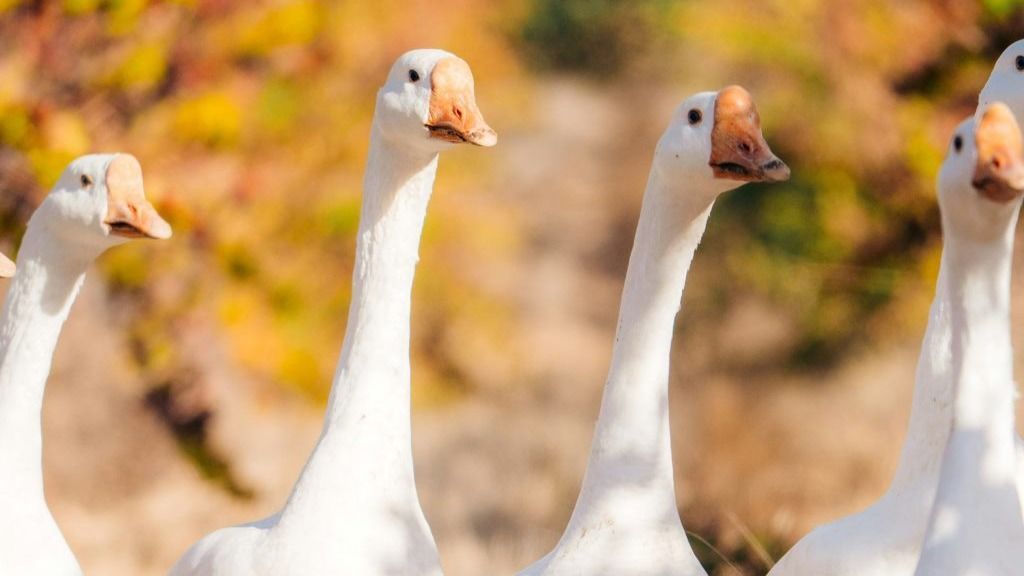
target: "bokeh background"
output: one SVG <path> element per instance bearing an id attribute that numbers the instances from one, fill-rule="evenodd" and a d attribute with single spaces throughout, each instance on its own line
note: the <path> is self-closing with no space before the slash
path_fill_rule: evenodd
<path id="1" fill-rule="evenodd" d="M 1024 34 L 1024 9 L 1017 0 L 481 0 L 357 1 L 269 0 L 0 0 L 0 248 L 14 252 L 28 217 L 70 158 L 93 151 L 132 151 L 144 164 L 147 192 L 176 230 L 170 242 L 136 242 L 105 254 L 90 276 L 60 344 L 45 407 L 47 496 L 86 572 L 108 576 L 162 574 L 193 540 L 215 528 L 261 517 L 281 506 L 316 438 L 345 324 L 362 176 L 375 93 L 395 57 L 413 47 L 445 47 L 468 60 L 476 76 L 478 103 L 501 137 L 496 149 L 460 148 L 444 155 L 425 231 L 414 295 L 414 441 L 421 498 L 449 575 L 509 574 L 550 550 L 568 519 L 581 479 L 609 359 L 620 291 L 653 147 L 676 104 L 692 92 L 739 82 L 756 96 L 768 141 L 795 174 L 788 184 L 744 187 L 719 201 L 690 276 L 673 354 L 672 423 L 679 507 L 699 555 L 713 575 L 760 574 L 812 526 L 865 506 L 884 491 L 895 467 L 909 412 L 914 366 L 938 267 L 941 240 L 933 181 L 952 127 L 970 112 L 997 54 Z M 1015 293 L 1024 298 L 1024 277 L 1016 276 Z"/>

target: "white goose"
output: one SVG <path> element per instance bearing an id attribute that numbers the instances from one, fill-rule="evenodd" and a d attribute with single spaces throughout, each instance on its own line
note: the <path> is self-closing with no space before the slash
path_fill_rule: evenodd
<path id="1" fill-rule="evenodd" d="M 960 125 L 939 176 L 939 196 L 949 273 L 946 288 L 953 335 L 951 343 L 954 390 L 953 427 L 946 444 L 935 501 L 915 576 L 1018 576 L 1024 568 L 1024 528 L 1016 482 L 1016 440 L 1014 410 L 1013 358 L 1010 337 L 1010 282 L 1015 228 L 1024 192 L 1024 142 L 1011 110 L 1001 103 L 994 103 Z"/>
<path id="2" fill-rule="evenodd" d="M 719 91 L 696 94 L 681 104 L 657 146 L 626 277 L 612 360 L 584 482 L 569 524 L 554 550 L 524 571 L 522 576 L 557 575 L 590 576 L 621 574 L 641 576 L 706 575 L 691 549 L 677 511 L 670 441 L 668 402 L 669 356 L 674 324 L 689 267 L 717 196 L 748 181 L 786 181 L 790 170 L 772 154 L 761 133 L 759 118 L 749 93 L 734 85 Z"/>
<path id="3" fill-rule="evenodd" d="M 60 331 L 92 261 L 110 247 L 137 237 L 169 238 L 171 229 L 144 197 L 141 168 L 133 155 L 87 155 L 72 162 L 31 218 L 18 256 L 19 272 L 10 287 L 0 320 L 0 505 L 0 573 L 39 576 L 74 576 L 82 573 L 46 504 L 43 488 L 41 414 L 45 386 Z"/>
<path id="4" fill-rule="evenodd" d="M 1024 40 L 1018 40 L 1006 48 L 995 64 L 989 78 L 980 94 L 977 114 L 987 105 L 996 102 L 1004 102 L 1010 109 L 1016 118 L 1024 118 Z M 1024 495 L 1024 441 L 1018 436 L 1016 441 L 1017 445 L 1017 485 L 1020 493 Z M 1024 515 L 1024 501 L 1022 501 L 1022 515 Z"/>
<path id="5" fill-rule="evenodd" d="M 437 549 L 419 503 L 414 480 L 411 440 L 409 340 L 411 291 L 420 236 L 435 177 L 439 153 L 460 141 L 491 147 L 498 140 L 476 106 L 471 71 L 465 61 L 441 50 L 414 50 L 399 57 L 378 94 L 365 179 L 348 324 L 321 437 L 282 511 L 259 522 L 215 531 L 192 546 L 171 570 L 173 576 L 305 576 L 321 574 L 385 576 L 442 574 Z"/>
<path id="6" fill-rule="evenodd" d="M 951 350 L 952 326 L 948 298 L 949 268 L 948 255 L 943 253 L 935 294 L 919 358 L 909 426 L 896 474 L 886 493 L 874 504 L 863 511 L 817 528 L 797 543 L 770 571 L 769 576 L 816 576 L 827 573 L 837 576 L 908 576 L 913 574 L 920 552 L 926 526 L 934 502 L 944 450 L 953 418 L 953 383 Z M 1024 115 L 1024 40 L 1011 45 L 1000 57 L 980 97 L 979 111 L 996 98 L 1006 98 L 1016 113 Z M 1017 484 L 1024 491 L 1024 450 L 1018 439 L 1018 461 Z M 1021 57 L 1019 70 L 1017 56 Z"/>

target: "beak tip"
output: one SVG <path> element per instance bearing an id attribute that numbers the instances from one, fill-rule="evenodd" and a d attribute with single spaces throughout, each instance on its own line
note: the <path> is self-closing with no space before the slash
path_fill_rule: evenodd
<path id="1" fill-rule="evenodd" d="M 152 239 L 163 240 L 170 239 L 173 235 L 173 231 L 169 223 L 161 218 L 154 221 L 147 231 L 147 235 Z"/>
<path id="2" fill-rule="evenodd" d="M 788 165 L 778 158 L 774 158 L 764 166 L 763 170 L 764 172 L 766 181 L 775 183 L 788 181 L 791 176 L 791 170 Z"/>
<path id="3" fill-rule="evenodd" d="M 482 147 L 492 147 L 496 145 L 498 140 L 498 137 L 494 129 L 486 128 L 478 131 L 470 137 L 470 141 L 475 144 Z"/>

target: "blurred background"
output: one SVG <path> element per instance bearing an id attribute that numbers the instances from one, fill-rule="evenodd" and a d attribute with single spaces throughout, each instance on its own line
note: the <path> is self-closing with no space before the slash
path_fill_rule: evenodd
<path id="1" fill-rule="evenodd" d="M 148 194 L 175 228 L 170 242 L 137 242 L 111 251 L 98 262 L 62 336 L 45 405 L 47 495 L 56 517 L 87 573 L 109 576 L 163 574 L 190 543 L 212 529 L 260 517 L 280 507 L 317 437 L 346 318 L 362 177 L 375 94 L 394 58 L 411 47 L 441 47 L 463 56 L 474 68 L 479 106 L 501 137 L 496 149 L 459 148 L 443 156 L 425 232 L 413 297 L 414 440 L 419 491 L 449 575 L 509 574 L 550 550 L 567 522 L 581 481 L 609 358 L 622 283 L 653 148 L 675 105 L 691 93 L 739 82 L 755 94 L 769 144 L 794 170 L 788 184 L 744 187 L 719 201 L 690 275 L 672 362 L 672 425 L 679 508 L 699 556 L 713 575 L 761 574 L 810 527 L 861 508 L 882 494 L 894 470 L 908 418 L 916 355 L 933 292 L 941 243 L 933 180 L 953 126 L 969 113 L 998 53 L 1024 34 L 1024 3 L 1014 0 L 446 0 L 339 2 L 304 0 L 0 0 L 0 248 L 13 253 L 30 214 L 71 158 L 92 151 L 131 151 L 143 162 Z M 1016 276 L 1017 302 L 1024 298 L 1024 277 Z"/>

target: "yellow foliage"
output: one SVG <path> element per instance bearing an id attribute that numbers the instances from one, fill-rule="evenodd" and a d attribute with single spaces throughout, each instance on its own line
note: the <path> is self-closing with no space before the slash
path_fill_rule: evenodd
<path id="1" fill-rule="evenodd" d="M 54 184 L 58 180 L 66 165 L 75 158 L 75 155 L 59 150 L 52 150 L 48 148 L 32 148 L 27 151 L 27 157 L 34 174 L 36 178 L 44 187 L 48 188 Z"/>
<path id="2" fill-rule="evenodd" d="M 219 318 L 236 358 L 245 368 L 320 398 L 329 383 L 347 309 L 362 176 L 376 91 L 394 56 L 416 46 L 447 48 L 465 58 L 474 69 L 480 106 L 503 139 L 495 151 L 472 150 L 445 155 L 424 233 L 417 282 L 413 351 L 423 399 L 458 394 L 466 382 L 500 379 L 474 373 L 473 362 L 504 366 L 501 342 L 513 326 L 515 302 L 484 271 L 489 260 L 509 265 L 535 246 L 513 193 L 508 158 L 530 165 L 529 144 L 532 118 L 546 113 L 553 84 L 519 46 L 526 20 L 544 16 L 537 6 L 551 5 L 545 25 L 557 36 L 565 27 L 558 0 L 460 0 L 449 2 L 271 0 L 201 3 L 196 0 L 62 0 L 58 23 L 74 43 L 51 42 L 45 50 L 0 50 L 0 143 L 46 187 L 72 156 L 98 148 L 132 150 L 143 160 L 147 183 L 175 227 L 175 241 L 159 246 L 167 262 L 175 262 L 181 278 L 146 277 L 146 252 L 118 251 L 103 267 L 116 286 L 143 291 L 154 301 L 137 322 L 194 313 Z M 692 91 L 735 82 L 748 86 L 757 98 L 768 141 L 793 168 L 792 182 L 723 199 L 711 223 L 731 245 L 705 245 L 725 262 L 722 285 L 760 291 L 801 319 L 814 339 L 846 331 L 888 296 L 904 291 L 885 270 L 873 276 L 859 257 L 886 259 L 886 267 L 903 268 L 936 235 L 930 191 L 954 115 L 965 112 L 991 64 L 976 41 L 949 34 L 954 29 L 986 30 L 982 16 L 933 9 L 931 2 L 895 3 L 878 0 L 722 0 L 710 11 L 706 2 L 571 2 L 584 27 L 627 22 L 659 27 L 655 67 L 627 69 L 619 79 L 595 65 L 615 89 L 630 88 L 648 104 L 636 105 L 624 146 L 652 146 L 662 104 Z M 0 0 L 3 23 L 21 42 L 34 41 L 36 10 L 10 10 L 18 0 Z M 640 167 L 625 165 L 609 187 L 642 181 L 649 155 Z M 646 41 L 643 33 L 614 29 L 627 44 Z M 812 324 L 827 311 L 846 320 Z M 629 240 L 626 235 L 606 240 L 615 251 Z M 915 18 L 941 28 L 915 29 Z M 595 108 L 594 127 L 609 119 Z M 605 151 L 614 163 L 629 156 Z M 898 281 L 920 283 L 919 274 Z"/>
<path id="3" fill-rule="evenodd" d="M 127 54 L 126 58 L 116 67 L 111 72 L 108 82 L 126 89 L 150 89 L 156 86 L 164 77 L 167 67 L 165 49 L 161 43 L 149 42 L 140 45 Z"/>
<path id="4" fill-rule="evenodd" d="M 102 261 L 102 267 L 108 279 L 116 288 L 137 289 L 143 288 L 150 277 L 151 263 L 147 251 L 137 245 L 130 245 L 121 250 L 111 251 Z"/>
<path id="5" fill-rule="evenodd" d="M 861 203 L 855 180 L 850 174 L 840 171 L 828 171 L 820 174 L 816 181 L 819 190 L 828 192 L 816 195 L 819 211 L 822 215 L 824 228 L 827 234 L 841 244 L 844 254 L 865 240 L 872 231 L 869 217 Z"/>
<path id="6" fill-rule="evenodd" d="M 49 114 L 38 128 L 38 145 L 31 148 L 27 153 L 32 169 L 39 181 L 48 187 L 56 182 L 67 163 L 76 157 L 89 151 L 91 142 L 84 124 L 78 115 L 69 111 L 59 111 Z"/>
<path id="7" fill-rule="evenodd" d="M 229 327 L 237 327 L 243 323 L 252 316 L 259 306 L 258 299 L 248 290 L 235 289 L 230 291 L 222 297 L 219 310 L 219 316 L 221 323 Z"/>
<path id="8" fill-rule="evenodd" d="M 100 7 L 101 0 L 64 0 L 64 9 L 68 14 L 79 15 L 90 13 L 95 11 Z"/>
<path id="9" fill-rule="evenodd" d="M 277 378 L 307 396 L 319 402 L 325 401 L 329 390 L 330 382 L 326 380 L 320 366 L 322 359 L 303 347 L 301 343 L 287 342 L 276 373 Z"/>
<path id="10" fill-rule="evenodd" d="M 907 133 L 904 152 L 906 164 L 922 181 L 930 183 L 934 180 L 943 159 L 945 146 L 937 145 L 936 139 L 931 131 L 932 107 L 920 98 L 907 103 L 902 109 L 901 120 L 901 126 Z"/>
<path id="11" fill-rule="evenodd" d="M 29 136 L 32 132 L 31 122 L 27 114 L 23 109 L 12 106 L 4 106 L 0 103 L 0 143 L 7 146 L 18 148 L 23 147 L 26 143 Z"/>
<path id="12" fill-rule="evenodd" d="M 315 38 L 319 30 L 322 16 L 316 3 L 309 0 L 298 0 L 274 7 L 260 14 L 254 21 L 244 24 L 235 37 L 236 52 L 246 55 L 262 55 L 282 46 L 307 44 Z"/>
<path id="13" fill-rule="evenodd" d="M 213 91 L 184 101 L 178 104 L 175 122 L 175 130 L 178 137 L 186 141 L 198 142 L 215 147 L 230 147 L 237 143 L 240 136 L 242 123 L 242 111 L 229 92 L 223 91 Z"/>
<path id="14" fill-rule="evenodd" d="M 107 28 L 110 34 L 115 35 L 125 35 L 134 31 L 140 17 L 147 6 L 147 0 L 108 0 L 107 21 Z"/>
<path id="15" fill-rule="evenodd" d="M 292 84 L 282 81 L 271 81 L 265 85 L 260 95 L 258 107 L 260 122 L 267 131 L 276 135 L 284 135 L 292 125 L 302 104 L 299 92 Z"/>
<path id="16" fill-rule="evenodd" d="M 42 144 L 50 150 L 61 152 L 73 157 L 87 153 L 90 149 L 91 143 L 88 132 L 82 119 L 77 113 L 69 111 L 58 111 L 48 116 L 40 127 Z"/>

